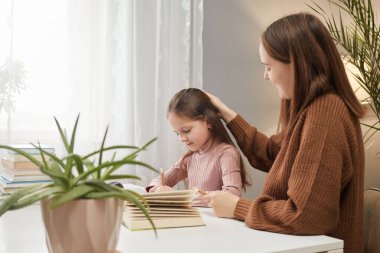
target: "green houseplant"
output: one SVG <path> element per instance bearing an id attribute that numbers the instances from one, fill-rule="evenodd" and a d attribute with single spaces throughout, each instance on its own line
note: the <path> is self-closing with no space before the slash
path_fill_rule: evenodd
<path id="1" fill-rule="evenodd" d="M 332 36 L 335 40 L 344 50 L 344 58 L 358 70 L 358 73 L 353 73 L 361 88 L 369 95 L 363 102 L 367 102 L 375 116 L 375 122 L 371 124 L 361 123 L 369 128 L 364 135 L 364 141 L 367 142 L 376 132 L 380 131 L 380 26 L 376 23 L 375 16 L 371 0 L 328 0 L 331 8 L 332 5 L 338 7 L 339 12 L 338 16 L 331 13 L 329 14 L 321 7 L 314 2 L 316 7 L 308 6 L 323 17 Z M 341 11 L 347 14 L 350 21 L 346 20 Z"/>
<path id="2" fill-rule="evenodd" d="M 55 117 L 55 121 L 62 141 L 67 152 L 66 156 L 59 158 L 55 155 L 44 150 L 38 145 L 34 145 L 39 151 L 43 161 L 41 161 L 20 149 L 5 145 L 0 145 L 2 149 L 11 150 L 26 157 L 40 168 L 42 172 L 52 179 L 52 183 L 24 188 L 12 194 L 0 204 L 0 216 L 9 210 L 18 209 L 40 201 L 46 230 L 50 229 L 61 234 L 57 236 L 47 234 L 47 243 L 50 252 L 106 252 L 115 250 L 120 227 L 124 200 L 134 203 L 140 208 L 155 229 L 154 225 L 148 213 L 146 203 L 142 196 L 132 191 L 125 190 L 117 186 L 109 185 L 107 180 L 132 179 L 139 179 L 136 175 L 117 174 L 117 170 L 124 165 L 139 165 L 157 172 L 152 166 L 137 160 L 138 154 L 149 146 L 156 139 L 153 139 L 141 147 L 121 145 L 111 146 L 105 146 L 108 127 L 105 133 L 100 148 L 84 156 L 79 155 L 74 152 L 75 136 L 79 118 L 78 114 L 70 139 L 67 135 Z M 96 224 L 97 230 L 102 230 L 101 223 L 104 219 L 107 233 L 115 236 L 117 238 L 92 238 L 91 242 L 79 242 L 83 244 L 92 244 L 104 241 L 105 245 L 84 245 L 73 248 L 73 240 L 78 240 L 78 237 L 91 232 L 89 226 Z M 63 231 L 63 224 L 75 219 L 74 223 L 80 223 L 84 220 L 88 220 L 96 212 L 107 208 L 108 217 L 103 218 L 98 215 L 96 219 L 71 231 Z M 85 207 L 84 212 L 78 216 L 77 214 L 68 214 L 74 209 L 72 205 L 79 202 L 92 203 L 90 207 Z M 67 207 L 59 215 L 66 215 L 58 218 L 59 225 L 52 223 L 53 217 L 44 217 L 63 207 Z M 130 154 L 116 160 L 115 150 L 133 150 Z M 112 208 L 98 207 L 98 201 L 111 200 Z M 106 151 L 114 151 L 111 159 L 103 160 Z M 68 239 L 67 235 L 73 233 L 79 234 Z M 110 223 L 115 223 L 115 228 L 108 227 Z M 57 242 L 65 237 L 68 242 Z M 59 251 L 53 248 L 58 244 Z M 72 245 L 63 248 L 66 243 Z M 110 228 L 113 232 L 109 232 Z"/>

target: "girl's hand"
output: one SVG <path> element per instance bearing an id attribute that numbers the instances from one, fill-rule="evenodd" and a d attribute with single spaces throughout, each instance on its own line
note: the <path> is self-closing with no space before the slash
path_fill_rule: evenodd
<path id="1" fill-rule="evenodd" d="M 165 185 L 166 186 L 158 185 L 156 186 L 155 186 L 149 189 L 149 193 L 158 192 L 162 192 L 173 191 L 173 188 L 170 187 Z"/>
<path id="2" fill-rule="evenodd" d="M 196 188 L 193 189 L 196 189 L 198 191 L 195 198 L 193 199 L 194 203 L 193 206 L 206 207 L 208 207 L 208 201 L 205 199 L 203 199 L 203 195 L 204 196 L 210 192 L 206 191 L 200 190 Z"/>
<path id="3" fill-rule="evenodd" d="M 227 123 L 229 122 L 236 117 L 237 113 L 235 112 L 226 105 L 217 97 L 205 91 L 202 92 L 205 92 L 207 94 L 211 101 L 214 106 L 218 109 L 223 120 Z"/>
<path id="4" fill-rule="evenodd" d="M 207 194 L 208 195 L 203 196 L 202 200 L 208 202 L 208 206 L 213 208 L 213 213 L 214 211 L 215 216 L 219 217 L 230 218 L 234 218 L 234 213 L 239 197 L 229 192 L 225 191 L 215 191 Z"/>

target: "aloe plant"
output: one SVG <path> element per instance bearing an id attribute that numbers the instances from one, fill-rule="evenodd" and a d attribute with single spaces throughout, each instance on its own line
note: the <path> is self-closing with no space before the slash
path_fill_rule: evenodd
<path id="1" fill-rule="evenodd" d="M 138 153 L 146 149 L 156 138 L 151 140 L 141 147 L 122 145 L 110 146 L 106 147 L 105 144 L 108 128 L 106 130 L 100 148 L 86 155 L 82 156 L 74 153 L 75 136 L 79 119 L 78 115 L 70 138 L 66 137 L 66 132 L 62 129 L 57 119 L 54 117 L 62 141 L 67 152 L 66 156 L 59 158 L 54 154 L 46 151 L 41 148 L 39 144 L 33 146 L 38 149 L 42 158 L 42 162 L 34 157 L 20 149 L 5 145 L 0 145 L 0 148 L 13 151 L 27 158 L 39 167 L 41 171 L 52 179 L 52 183 L 32 186 L 23 188 L 13 193 L 0 204 L 0 217 L 7 211 L 21 208 L 32 204 L 46 198 L 50 198 L 50 208 L 57 207 L 69 201 L 77 199 L 99 199 L 103 198 L 114 197 L 134 203 L 144 214 L 151 224 L 154 230 L 156 231 L 154 224 L 147 210 L 147 204 L 143 197 L 133 191 L 123 189 L 117 186 L 107 184 L 107 180 L 124 179 L 140 179 L 138 176 L 125 174 L 117 174 L 117 170 L 124 165 L 137 165 L 145 167 L 156 172 L 159 172 L 148 164 L 137 160 Z M 124 150 L 131 149 L 131 153 L 119 159 L 115 159 L 117 150 Z M 112 159 L 104 161 L 103 156 L 106 151 L 114 151 Z"/>
<path id="2" fill-rule="evenodd" d="M 335 41 L 345 49 L 346 53 L 344 56 L 349 63 L 356 67 L 359 72 L 358 74 L 354 73 L 355 78 L 362 88 L 368 94 L 368 98 L 365 99 L 376 116 L 376 120 L 372 125 L 361 123 L 369 128 L 364 135 L 364 141 L 366 142 L 378 131 L 380 131 L 380 26 L 376 23 L 375 16 L 371 0 L 326 0 L 332 5 L 338 6 L 339 14 L 334 16 L 332 13 L 328 14 L 324 9 L 314 2 L 315 6 L 308 6 L 323 17 L 331 34 Z M 350 22 L 345 21 L 342 17 L 342 11 L 350 16 Z"/>

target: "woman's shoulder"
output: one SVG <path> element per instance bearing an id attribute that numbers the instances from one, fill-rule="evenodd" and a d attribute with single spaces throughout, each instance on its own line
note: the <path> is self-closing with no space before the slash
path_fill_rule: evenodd
<path id="1" fill-rule="evenodd" d="M 307 108 L 309 112 L 310 111 L 317 113 L 321 113 L 325 114 L 327 113 L 334 114 L 338 114 L 345 113 L 349 112 L 348 108 L 342 99 L 337 95 L 332 93 L 328 93 L 320 96 L 314 99 Z"/>

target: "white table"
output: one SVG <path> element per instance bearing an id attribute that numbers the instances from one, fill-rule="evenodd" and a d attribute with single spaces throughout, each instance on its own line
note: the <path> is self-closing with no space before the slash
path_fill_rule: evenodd
<path id="1" fill-rule="evenodd" d="M 270 252 L 284 252 L 299 253 L 318 252 L 343 253 L 343 241 L 326 236 L 294 236 L 260 231 L 248 228 L 244 223 L 236 220 L 218 218 L 214 217 L 211 210 L 207 208 L 200 208 L 206 226 L 181 228 L 163 229 L 158 230 L 158 238 L 156 239 L 152 230 L 140 231 L 130 231 L 123 226 L 120 233 L 120 238 L 118 244 L 118 250 L 124 253 L 168 253 L 172 252 L 185 253 L 192 253 L 215 252 L 219 253 Z M 19 210 L 7 212 L 0 219 L 0 253 L 47 253 L 44 231 L 39 205 L 35 205 Z"/>

